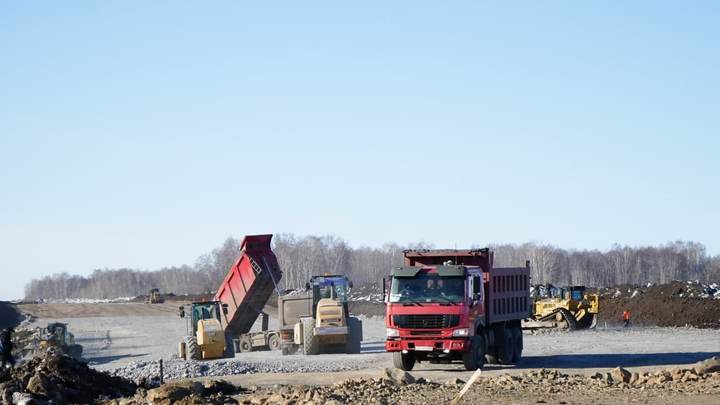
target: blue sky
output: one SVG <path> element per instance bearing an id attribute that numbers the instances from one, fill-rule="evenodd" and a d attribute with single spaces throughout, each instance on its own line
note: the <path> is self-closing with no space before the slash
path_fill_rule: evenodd
<path id="1" fill-rule="evenodd" d="M 439 247 L 460 247 L 497 242 L 544 241 L 568 248 L 609 248 L 614 242 L 639 246 L 683 239 L 703 242 L 714 255 L 720 253 L 719 121 L 720 97 L 719 9 L 716 2 L 649 2 L 580 4 L 576 2 L 362 2 L 350 6 L 337 2 L 280 2 L 260 5 L 237 2 L 38 2 L 6 2 L 0 5 L 0 255 L 4 282 L 0 284 L 0 299 L 19 298 L 29 279 L 61 271 L 85 274 L 95 268 L 124 266 L 147 269 L 192 262 L 231 235 L 254 233 L 338 234 L 354 246 L 428 241 Z"/>

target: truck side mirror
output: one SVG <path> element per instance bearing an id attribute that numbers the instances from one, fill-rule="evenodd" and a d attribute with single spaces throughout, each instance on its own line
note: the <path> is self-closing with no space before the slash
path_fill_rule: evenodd
<path id="1" fill-rule="evenodd" d="M 227 315 L 228 313 L 228 304 L 222 304 L 222 309 L 224 314 Z"/>
<path id="2" fill-rule="evenodd" d="M 179 309 L 179 314 L 180 318 L 184 318 L 185 317 L 185 313 L 184 306 L 180 306 Z"/>

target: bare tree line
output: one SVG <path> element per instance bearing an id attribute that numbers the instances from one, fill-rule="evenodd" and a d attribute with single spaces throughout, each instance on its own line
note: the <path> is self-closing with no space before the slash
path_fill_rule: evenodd
<path id="1" fill-rule="evenodd" d="M 540 243 L 510 244 L 495 244 L 490 246 L 495 252 L 495 266 L 523 266 L 526 260 L 531 260 L 533 283 L 580 284 L 591 286 L 606 286 L 622 284 L 664 283 L 674 280 L 720 281 L 720 256 L 708 256 L 702 243 L 678 241 L 655 247 L 641 247 L 615 246 L 608 251 L 588 250 L 566 250 L 552 245 Z M 87 277 L 60 273 L 31 281 L 25 288 L 25 298 L 29 300 L 44 299 L 87 298 L 106 299 L 146 294 L 150 288 L 159 288 L 164 292 L 179 294 L 194 294 L 215 291 L 238 255 L 240 240 L 231 237 L 210 253 L 200 256 L 193 266 L 170 267 L 152 271 L 144 271 L 133 269 L 108 269 L 96 270 Z M 391 267 L 402 264 L 403 250 L 407 248 L 420 249 L 433 247 L 427 244 L 418 244 L 406 247 L 389 242 L 378 248 L 368 247 L 352 248 L 342 239 L 333 235 L 300 237 L 290 234 L 281 234 L 274 237 L 273 247 L 283 271 L 282 288 L 301 288 L 312 275 L 325 273 L 346 274 L 357 284 L 379 284 Z"/>

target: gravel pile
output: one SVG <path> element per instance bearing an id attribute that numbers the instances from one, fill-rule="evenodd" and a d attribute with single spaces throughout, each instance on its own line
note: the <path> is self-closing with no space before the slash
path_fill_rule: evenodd
<path id="1" fill-rule="evenodd" d="M 250 362 L 239 360 L 221 360 L 197 362 L 193 361 L 186 361 L 176 358 L 163 360 L 163 373 L 165 381 L 189 378 L 264 373 L 298 373 L 351 371 L 366 368 L 370 365 L 367 360 L 341 360 L 331 361 L 310 358 L 303 356 L 294 356 L 286 359 L 274 361 L 273 360 Z M 118 376 L 135 382 L 141 385 L 155 386 L 159 381 L 159 375 L 160 369 L 158 361 L 139 361 L 130 363 L 123 367 L 107 370 L 111 375 Z"/>

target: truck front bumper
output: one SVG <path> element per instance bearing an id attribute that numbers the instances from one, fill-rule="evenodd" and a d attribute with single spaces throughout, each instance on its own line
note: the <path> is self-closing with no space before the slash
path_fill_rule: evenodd
<path id="1" fill-rule="evenodd" d="M 402 351 L 444 352 L 455 351 L 463 351 L 469 347 L 469 341 L 462 339 L 411 339 L 407 340 L 403 339 L 395 339 L 391 340 L 386 340 L 385 347 L 387 352 Z"/>
<path id="2" fill-rule="evenodd" d="M 327 336 L 346 335 L 348 334 L 348 330 L 346 326 L 341 327 L 316 327 L 314 330 L 314 336 Z"/>

